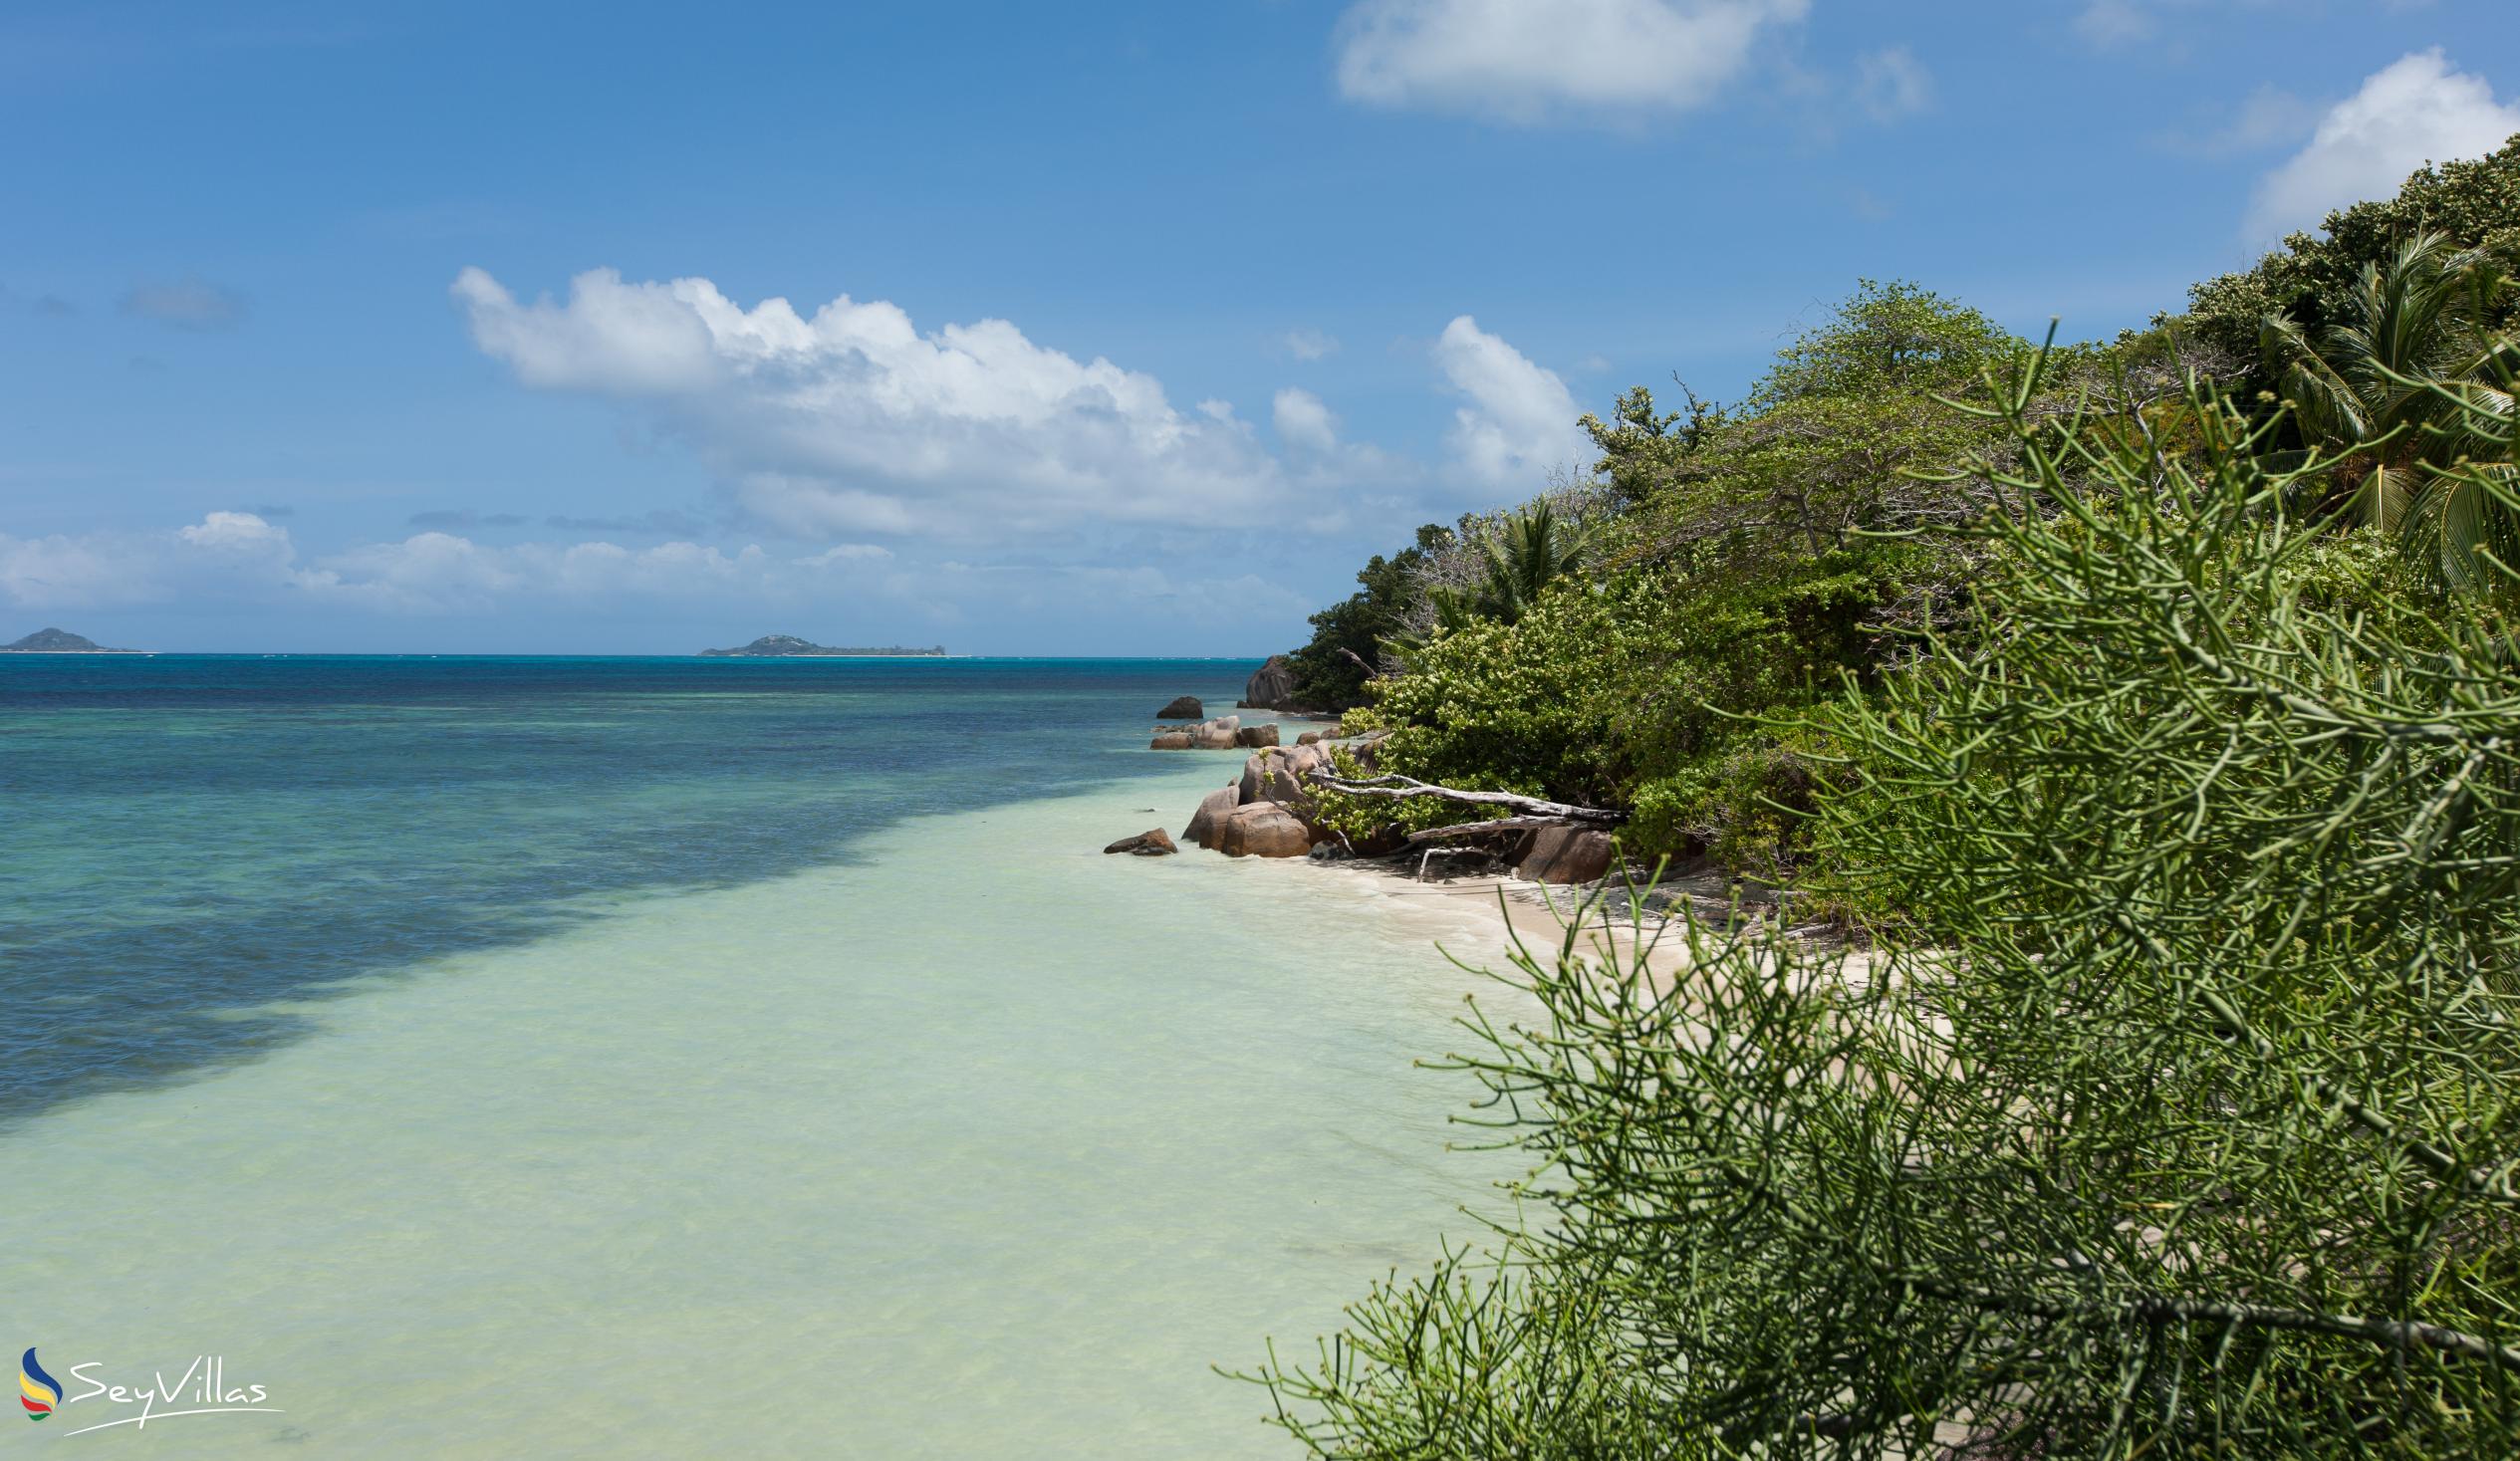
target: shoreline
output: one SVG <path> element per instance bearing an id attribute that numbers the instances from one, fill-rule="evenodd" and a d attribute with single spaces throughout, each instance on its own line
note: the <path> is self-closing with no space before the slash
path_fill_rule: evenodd
<path id="1" fill-rule="evenodd" d="M 1772 891 L 1752 891 L 1735 903 L 1736 882 L 1698 863 L 1669 867 L 1659 881 L 1647 881 L 1651 870 L 1615 862 L 1602 877 L 1586 881 L 1543 881 L 1497 871 L 1428 877 L 1403 855 L 1331 857 L 1226 853 L 1191 838 L 1192 808 L 1167 811 L 1162 831 L 1181 842 L 1176 855 L 1286 865 L 1292 877 L 1336 879 L 1320 885 L 1375 892 L 1386 911 L 1407 921 L 1448 923 L 1462 931 L 1459 943 L 1438 935 L 1433 941 L 1435 955 L 1492 975 L 1509 970 L 1518 947 L 1545 965 L 1568 943 L 1570 918 L 1581 917 L 1583 928 L 1575 937 L 1576 953 L 1603 967 L 1624 967 L 1639 959 L 1657 987 L 1667 989 L 1689 958 L 1687 922 L 1719 927 L 1739 913 L 1753 919 L 1780 920 L 1782 907 Z M 1239 759 L 1214 758 L 1243 774 L 1226 787 L 1271 784 L 1259 766 L 1272 753 L 1296 749 L 1286 735 L 1290 725 L 1322 725 L 1324 717 L 1238 704 L 1243 727 L 1278 726 L 1280 745 L 1236 748 Z M 1167 749 L 1154 754 L 1196 758 L 1215 751 Z M 1274 800 L 1262 794 L 1239 806 Z"/>

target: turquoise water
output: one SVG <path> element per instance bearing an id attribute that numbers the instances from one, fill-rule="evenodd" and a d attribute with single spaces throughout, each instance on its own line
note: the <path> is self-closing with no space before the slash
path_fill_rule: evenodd
<path id="1" fill-rule="evenodd" d="M 38 1426 L 0 1422 L 10 1445 L 173 1455 L 513 1456 L 1237 1456 L 1287 1453 L 1258 1421 L 1266 1396 L 1208 1372 L 1255 1361 L 1267 1337 L 1305 1348 L 1372 1277 L 1430 1259 L 1438 1231 L 1466 1234 L 1494 1163 L 1442 1149 L 1462 1089 L 1408 1063 L 1456 1044 L 1449 1021 L 1473 981 L 1431 951 L 1479 943 L 1476 915 L 1386 898 L 1369 879 L 1304 865 L 1100 855 L 1109 839 L 1184 819 L 1238 758 L 1143 751 L 1148 712 L 1184 690 L 1226 704 L 1250 666 L 1225 662 L 277 660 L 0 660 L 0 993 L 12 1013 L 0 1045 L 0 1340 L 65 1380 L 145 1385 L 209 1354 L 278 1407 L 68 1433 L 137 1411 L 93 1395 Z"/>

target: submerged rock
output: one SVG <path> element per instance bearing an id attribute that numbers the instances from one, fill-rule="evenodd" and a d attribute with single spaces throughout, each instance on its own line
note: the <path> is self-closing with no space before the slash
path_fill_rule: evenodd
<path id="1" fill-rule="evenodd" d="M 1167 833 L 1160 829 L 1151 829 L 1143 833 L 1112 843 L 1103 850 L 1106 854 L 1127 853 L 1142 856 L 1157 856 L 1175 853 L 1179 851 Z"/>
<path id="2" fill-rule="evenodd" d="M 1155 714 L 1158 720 L 1183 720 L 1196 721 L 1204 718 L 1202 702 L 1194 696 L 1184 695 L 1175 698 Z"/>

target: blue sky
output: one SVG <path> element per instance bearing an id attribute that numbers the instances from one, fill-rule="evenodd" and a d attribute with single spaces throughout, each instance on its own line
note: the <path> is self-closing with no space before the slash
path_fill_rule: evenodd
<path id="1" fill-rule="evenodd" d="M 20 0 L 0 22 L 0 641 L 47 623 L 158 649 L 677 652 L 772 632 L 1004 653 L 1259 653 L 1301 640 L 1304 616 L 1418 523 L 1520 499 L 1581 461 L 1572 415 L 1673 374 L 1724 397 L 1862 277 L 1912 277 L 2029 332 L 2106 335 L 2179 302 L 2183 288 L 2430 157 L 2476 154 L 2520 127 L 2520 6 L 2452 1 L 2081 0 L 1917 6 L 1831 0 L 1262 0 L 1091 5 L 48 5 Z"/>

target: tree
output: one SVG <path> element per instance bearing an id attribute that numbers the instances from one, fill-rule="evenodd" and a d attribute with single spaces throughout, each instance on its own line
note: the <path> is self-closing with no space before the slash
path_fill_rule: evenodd
<path id="1" fill-rule="evenodd" d="M 1315 1360 L 1267 1365 L 1282 1424 L 1324 1458 L 2074 1457 L 2440 1457 L 2520 1454 L 2520 680 L 2499 627 L 2414 611 L 2328 611 L 2301 591 L 2330 539 L 2285 512 L 2294 474 L 2267 465 L 2267 429 L 2200 398 L 2201 443 L 2157 491 L 2153 453 L 2123 433 L 2051 432 L 2028 418 L 2026 389 L 2005 402 L 2021 465 L 1991 473 L 2004 490 L 2063 510 L 1986 516 L 1986 601 L 2003 631 L 1965 648 L 1938 639 L 1879 697 L 1850 696 L 1824 721 L 1857 778 L 1817 813 L 1863 892 L 1897 910 L 1869 959 L 1699 927 L 1679 971 L 1661 979 L 1576 930 L 1516 959 L 1516 999 L 1468 1015 L 1469 1051 L 1447 1063 L 1481 1083 L 1475 1121 L 1529 1154 L 1531 1221 L 1506 1223 L 1491 1253 L 1445 1253 L 1429 1276 L 1377 1286 Z"/>
<path id="2" fill-rule="evenodd" d="M 1554 503 L 1544 497 L 1480 536 L 1473 542 L 1477 577 L 1465 588 L 1439 586 L 1431 590 L 1438 625 L 1455 629 L 1476 618 L 1511 624 L 1517 622 L 1554 583 L 1577 576 L 1591 554 L 1590 537 L 1581 524 L 1561 517 Z"/>
<path id="3" fill-rule="evenodd" d="M 1917 395 L 1970 393 L 1988 370 L 2009 371 L 2028 347 L 1978 311 L 1906 281 L 1879 282 L 1867 279 L 1827 319 L 1783 350 L 1746 404 L 1754 409 L 1811 396 L 1860 397 L 1890 391 Z"/>
<path id="4" fill-rule="evenodd" d="M 2156 316 L 2155 325 L 2189 335 L 2240 359 L 2256 359 L 2264 318 L 2279 315 L 2313 336 L 2328 324 L 2338 303 L 2352 293 L 2364 268 L 2383 262 L 2417 232 L 2439 233 L 2456 250 L 2478 249 L 2507 273 L 2520 274 L 2520 134 L 2484 157 L 2427 166 L 2411 174 L 2393 197 L 2359 202 L 2328 214 L 2319 232 L 2296 232 L 2252 267 L 2192 286 L 2185 314 Z M 2485 325 L 2502 331 L 2513 327 L 2520 300 L 2507 300 Z M 2271 377 L 2247 381 L 2249 388 L 2274 385 Z"/>
<path id="5" fill-rule="evenodd" d="M 1359 592 L 1311 616 L 1313 638 L 1289 656 L 1297 703 L 1323 709 L 1344 709 L 1364 702 L 1366 684 L 1380 669 L 1387 641 L 1408 631 L 1426 593 L 1417 574 L 1429 555 L 1451 547 L 1454 531 L 1437 523 L 1418 528 L 1413 545 L 1387 559 L 1378 555 L 1357 575 Z"/>
<path id="6" fill-rule="evenodd" d="M 1609 423 L 1589 411 L 1579 421 L 1603 454 L 1595 468 L 1622 506 L 1643 501 L 1704 443 L 1725 418 L 1722 406 L 1702 398 L 1675 375 L 1674 381 L 1686 404 L 1685 412 L 1660 412 L 1648 386 L 1633 386 L 1618 398 Z"/>
<path id="7" fill-rule="evenodd" d="M 2406 238 L 2385 261 L 2365 264 L 2351 288 L 2332 303 L 2330 322 L 2313 333 L 2284 315 L 2269 315 L 2262 323 L 2264 352 L 2305 442 L 2337 458 L 2323 510 L 2342 509 L 2366 525 L 2401 533 L 2425 569 L 2456 585 L 2476 581 L 2480 548 L 2519 565 L 2520 522 L 2502 499 L 2470 478 L 2446 473 L 2466 443 L 2450 425 L 2484 412 L 2508 417 L 2513 401 L 2503 383 L 2520 357 L 2520 348 L 2487 332 L 2513 290 L 2511 280 L 2480 250 L 2454 250 L 2445 236 L 2426 232 Z"/>

